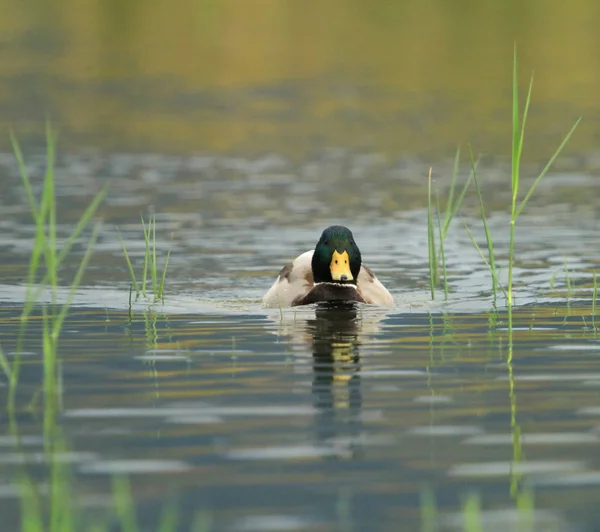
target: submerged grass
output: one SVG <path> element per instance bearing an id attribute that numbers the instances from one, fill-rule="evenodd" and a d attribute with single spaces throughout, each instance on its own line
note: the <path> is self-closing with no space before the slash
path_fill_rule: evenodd
<path id="1" fill-rule="evenodd" d="M 155 214 L 151 214 L 149 220 L 145 221 L 142 214 L 141 219 L 145 247 L 144 260 L 141 280 L 139 283 L 123 238 L 120 237 L 121 244 L 131 280 L 136 293 L 136 298 L 139 298 L 140 294 L 147 298 L 148 271 L 150 273 L 150 277 L 154 301 L 161 300 L 164 304 L 164 289 L 171 250 L 168 250 L 162 273 L 159 277 L 157 262 L 156 229 L 156 219 Z"/>
<path id="2" fill-rule="evenodd" d="M 48 473 L 48 480 L 40 485 L 28 473 L 26 466 L 22 465 L 22 474 L 18 477 L 20 488 L 20 498 L 21 532 L 78 532 L 85 530 L 100 532 L 114 531 L 116 525 L 121 532 L 137 532 L 142 529 L 139 522 L 134 497 L 129 479 L 125 476 L 112 476 L 112 509 L 101 518 L 91 518 L 84 509 L 77 507 L 73 474 L 64 458 L 69 449 L 59 427 L 55 426 L 53 437 L 51 452 L 47 453 L 45 463 Z M 156 532 L 174 532 L 180 529 L 180 516 L 175 498 L 170 498 L 163 506 L 157 520 Z M 210 511 L 200 509 L 192 517 L 191 532 L 211 532 L 212 522 Z M 22 463 L 26 463 L 25 454 Z M 13 433 L 18 438 L 19 433 Z"/>
<path id="3" fill-rule="evenodd" d="M 462 497 L 460 514 L 456 514 L 458 523 L 452 529 L 461 530 L 465 532 L 482 532 L 486 529 L 484 525 L 484 512 L 482 508 L 481 495 L 476 491 L 470 491 Z M 438 510 L 435 497 L 431 491 L 425 489 L 421 494 L 420 511 L 421 517 L 420 532 L 432 532 L 442 529 L 445 517 L 444 513 Z M 534 515 L 535 508 L 533 494 L 529 491 L 522 491 L 515 499 L 516 521 L 516 529 L 520 532 L 532 532 L 536 529 Z M 455 521 L 454 513 L 451 520 Z"/>

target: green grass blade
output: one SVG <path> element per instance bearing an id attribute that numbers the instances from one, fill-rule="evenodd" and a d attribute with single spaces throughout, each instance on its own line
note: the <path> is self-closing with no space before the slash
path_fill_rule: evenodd
<path id="1" fill-rule="evenodd" d="M 567 262 L 565 260 L 564 266 L 567 291 L 567 302 L 569 302 L 571 297 L 573 293 L 572 289 L 572 285 L 570 279 L 569 273 L 568 266 Z"/>
<path id="2" fill-rule="evenodd" d="M 75 241 L 88 224 L 95 214 L 106 195 L 108 189 L 108 185 L 105 185 L 97 194 L 88 206 L 79 220 L 71 234 L 61 247 L 61 250 L 58 255 L 57 261 L 57 265 L 60 265 L 70 250 Z"/>
<path id="3" fill-rule="evenodd" d="M 132 264 L 128 253 L 123 239 L 119 231 L 119 237 L 124 255 L 127 265 L 130 277 L 132 281 L 134 288 L 135 286 L 136 297 L 139 296 L 140 291 Z"/>
<path id="4" fill-rule="evenodd" d="M 529 191 L 521 202 L 516 212 L 517 217 L 520 215 L 532 195 L 542 179 L 546 174 L 571 137 L 580 122 L 582 118 L 580 117 L 575 123 L 558 147 L 542 171 L 536 179 Z"/>
<path id="5" fill-rule="evenodd" d="M 152 237 L 152 278 L 153 290 L 156 299 L 157 287 L 157 260 L 156 237 L 156 218 L 154 212 L 151 217 Z"/>
<path id="6" fill-rule="evenodd" d="M 145 243 L 145 248 L 144 263 L 142 279 L 142 292 L 145 298 L 146 296 L 146 292 L 147 274 L 148 266 L 150 259 L 150 252 L 149 233 L 149 229 L 148 231 L 142 214 L 141 219 Z"/>
<path id="7" fill-rule="evenodd" d="M 461 153 L 460 146 L 457 149 L 454 160 L 453 169 L 450 187 L 445 211 L 444 220 L 444 228 L 445 232 L 449 226 L 451 221 L 451 214 L 453 210 L 453 203 L 454 199 L 455 187 L 457 180 L 459 168 L 460 158 L 460 151 Z"/>
<path id="8" fill-rule="evenodd" d="M 56 262 L 56 197 L 54 173 L 55 146 L 54 139 L 49 123 L 46 123 L 46 170 L 44 178 L 44 199 L 47 204 L 47 235 L 48 243 L 46 247 L 47 252 L 45 257 L 47 269 L 50 275 L 50 282 L 53 298 L 55 298 L 58 281 L 58 268 Z"/>
<path id="9" fill-rule="evenodd" d="M 435 247 L 435 239 L 433 227 L 433 219 L 431 189 L 431 178 L 432 170 L 430 166 L 428 181 L 428 239 L 430 286 L 431 296 L 433 301 L 435 298 L 435 287 L 437 280 L 437 263 Z"/>
<path id="10" fill-rule="evenodd" d="M 523 150 L 523 146 L 525 133 L 525 128 L 529 109 L 531 98 L 534 77 L 532 72 L 529 85 L 522 117 L 521 122 L 521 130 L 519 136 L 519 147 L 518 151 L 519 155 L 519 164 Z"/>
<path id="11" fill-rule="evenodd" d="M 39 206 L 36 202 L 30 180 L 27 173 L 18 141 L 11 132 L 11 138 L 15 155 L 19 168 L 24 188 L 30 205 L 30 209 L 36 226 L 33 248 L 28 270 L 28 277 L 25 301 L 30 300 L 30 294 L 35 281 L 35 277 L 40 265 L 40 260 L 43 254 L 46 254 L 46 240 L 44 232 L 44 218 L 41 202 Z M 24 333 L 24 323 L 31 309 L 25 304 L 24 308 L 21 315 L 21 327 L 17 344 L 17 351 L 20 351 L 21 340 Z"/>
<path id="12" fill-rule="evenodd" d="M 10 365 L 7 358 L 4 353 L 1 346 L 0 347 L 0 367 L 4 372 L 6 376 L 9 380 L 10 382 L 12 373 Z"/>
<path id="13" fill-rule="evenodd" d="M 467 224 L 465 223 L 464 225 L 470 239 L 473 244 L 479 253 L 482 259 L 488 268 L 492 275 L 497 287 L 499 287 L 503 293 L 505 297 L 507 297 L 507 293 L 505 289 L 501 284 L 498 278 L 496 271 L 492 269 L 491 265 L 485 257 L 480 247 L 475 240 L 474 237 Z"/>
<path id="14" fill-rule="evenodd" d="M 159 296 L 162 300 L 164 304 L 164 289 L 169 261 L 171 253 L 171 252 L 170 248 L 167 253 L 167 255 L 164 268 L 163 270 L 162 277 L 159 289 Z"/>
<path id="15" fill-rule="evenodd" d="M 18 166 L 23 186 L 25 190 L 31 213 L 36 226 L 36 230 L 33 249 L 29 267 L 27 289 L 29 295 L 29 291 L 34 282 L 35 275 L 39 267 L 39 261 L 43 253 L 45 253 L 45 247 L 46 241 L 43 228 L 44 220 L 44 216 L 41 211 L 43 207 L 37 203 L 24 161 L 21 149 L 17 139 L 11 130 L 10 135 L 13 150 Z"/>
<path id="16" fill-rule="evenodd" d="M 46 396 L 54 396 L 55 372 L 55 363 L 56 355 L 52 339 L 51 330 L 49 319 L 45 305 L 44 304 L 42 312 L 43 336 L 43 355 L 44 377 L 44 391 Z"/>
<path id="17" fill-rule="evenodd" d="M 461 206 L 467 191 L 469 187 L 473 177 L 473 172 L 472 169 L 467 180 L 462 188 L 457 200 L 454 204 L 452 208 L 451 216 L 449 217 L 448 224 L 444 226 L 444 239 L 446 235 L 450 224 L 454 218 L 460 207 Z M 479 160 L 477 160 L 474 167 L 477 167 Z"/>
<path id="18" fill-rule="evenodd" d="M 94 228 L 88 244 L 88 246 L 80 264 L 70 288 L 69 293 L 65 302 L 62 306 L 59 314 L 54 321 L 53 334 L 54 338 L 58 338 L 64 320 L 68 312 L 80 283 L 92 253 L 99 231 L 100 225 L 98 222 Z"/>
<path id="19" fill-rule="evenodd" d="M 519 151 L 520 141 L 520 131 L 518 85 L 517 58 L 517 49 L 516 42 L 514 46 L 513 69 L 513 79 L 512 118 L 512 183 L 513 205 L 516 201 L 516 196 L 518 192 L 519 171 L 520 155 Z"/>
<path id="20" fill-rule="evenodd" d="M 440 237 L 440 255 L 442 264 L 443 278 L 445 299 L 447 302 L 448 296 L 448 291 L 447 272 L 445 256 L 444 247 L 444 239 L 442 235 L 442 224 L 441 220 L 440 211 L 439 196 L 437 186 L 436 188 L 436 209 L 438 228 L 439 233 Z"/>
<path id="21" fill-rule="evenodd" d="M 52 337 L 50 318 L 47 314 L 45 304 L 42 308 L 43 338 L 43 380 L 44 412 L 43 419 L 44 449 L 47 456 L 52 452 L 53 439 L 53 433 L 56 426 L 56 400 L 57 396 L 56 391 L 56 343 Z"/>
<path id="22" fill-rule="evenodd" d="M 470 160 L 472 170 L 472 174 L 474 179 L 476 191 L 478 197 L 480 208 L 480 212 L 484 229 L 488 252 L 489 268 L 494 272 L 493 279 L 492 277 L 493 283 L 492 287 L 495 300 L 497 296 L 496 283 L 497 276 L 496 274 L 495 257 L 492 237 L 488 227 L 483 199 L 476 173 L 476 166 L 471 146 L 469 144 Z"/>

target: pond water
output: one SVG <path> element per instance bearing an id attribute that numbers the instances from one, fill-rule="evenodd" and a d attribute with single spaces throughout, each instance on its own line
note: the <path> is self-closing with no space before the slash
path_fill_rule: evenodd
<path id="1" fill-rule="evenodd" d="M 600 192 L 598 138 L 597 3 L 530 2 L 493 8 L 474 3 L 450 9 L 441 2 L 404 2 L 375 8 L 361 2 L 305 2 L 302 9 L 277 3 L 199 2 L 173 9 L 170 2 L 90 5 L 61 0 L 51 6 L 15 5 L 3 20 L 0 105 L 22 143 L 36 195 L 40 193 L 46 160 L 43 120 L 48 115 L 60 135 L 55 174 L 60 247 L 92 198 L 108 182 L 98 242 L 60 334 L 59 403 L 51 413 L 43 401 L 41 306 L 36 307 L 28 324 L 14 412 L 7 411 L 8 381 L 0 379 L 0 511 L 3 531 L 25 530 L 28 485 L 43 508 L 52 508 L 60 491 L 79 521 L 67 530 L 120 529 L 119 505 L 128 495 L 118 479 L 128 478 L 140 530 L 156 531 L 167 507 L 175 508 L 177 522 L 160 530 L 288 531 L 439 530 L 599 531 L 600 527 L 600 345 L 592 310 L 592 274 L 599 269 Z M 481 157 L 479 172 L 503 283 L 507 280 L 511 65 L 514 40 L 520 45 L 522 80 L 537 70 L 522 186 L 524 192 L 575 120 L 584 115 L 580 128 L 518 220 L 515 272 L 516 301 L 513 358 L 507 365 L 507 325 L 503 297 L 494 304 L 490 274 L 463 225 L 467 224 L 482 247 L 485 243 L 474 189 L 469 191 L 444 243 L 450 288 L 448 302 L 439 287 L 433 302 L 428 288 L 427 175 L 430 165 L 444 207 L 457 144 L 463 144 L 460 183 L 468 176 L 467 141 Z M 350 226 L 366 262 L 397 299 L 394 309 L 349 306 L 263 310 L 260 300 L 284 262 L 314 246 L 323 228 L 336 222 Z M 35 228 L 7 135 L 0 142 L 0 343 L 10 362 L 14 360 Z M 120 241 L 122 235 L 139 276 L 145 250 L 139 214 L 155 213 L 159 270 L 170 250 L 164 303 L 130 298 L 130 280 Z M 64 303 L 90 234 L 85 232 L 61 266 L 58 292 L 42 291 L 39 302 Z"/>

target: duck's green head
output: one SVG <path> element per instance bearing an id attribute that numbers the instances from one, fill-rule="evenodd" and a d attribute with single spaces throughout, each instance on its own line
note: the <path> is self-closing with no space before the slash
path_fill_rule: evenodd
<path id="1" fill-rule="evenodd" d="M 312 259 L 312 270 L 315 283 L 323 282 L 346 283 L 356 284 L 361 265 L 361 254 L 355 242 L 351 231 L 343 226 L 331 226 L 324 230 L 316 246 Z"/>

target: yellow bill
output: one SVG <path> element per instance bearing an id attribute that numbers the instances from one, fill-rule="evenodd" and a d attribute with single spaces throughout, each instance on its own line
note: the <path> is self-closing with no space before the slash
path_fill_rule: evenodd
<path id="1" fill-rule="evenodd" d="M 353 280 L 353 276 L 350 269 L 349 258 L 347 251 L 345 251 L 341 254 L 334 250 L 330 266 L 330 270 L 332 279 L 336 281 L 344 280 L 349 281 Z"/>

